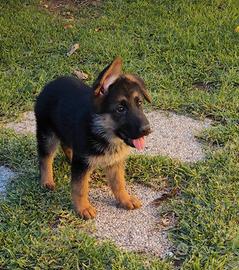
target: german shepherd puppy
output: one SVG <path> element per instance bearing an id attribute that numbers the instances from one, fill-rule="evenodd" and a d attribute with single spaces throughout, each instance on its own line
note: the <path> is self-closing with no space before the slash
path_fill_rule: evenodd
<path id="1" fill-rule="evenodd" d="M 135 75 L 123 74 L 121 70 L 122 60 L 118 57 L 102 71 L 92 87 L 87 86 L 81 81 L 73 77 L 60 77 L 46 85 L 42 92 L 38 96 L 35 107 L 35 112 L 37 128 L 37 139 L 41 181 L 41 185 L 49 189 L 54 189 L 55 185 L 52 167 L 54 156 L 58 143 L 60 142 L 64 153 L 71 162 L 71 188 L 73 204 L 76 211 L 80 216 L 86 219 L 95 218 L 96 210 L 90 203 L 88 197 L 88 184 L 92 170 L 98 166 L 105 167 L 110 186 L 116 199 L 123 208 L 128 209 L 140 208 L 141 203 L 137 198 L 128 194 L 125 187 L 124 162 L 129 152 L 130 146 L 141 150 L 144 146 L 144 137 L 151 132 L 149 123 L 143 112 L 142 105 L 143 99 L 151 102 L 142 79 Z"/>

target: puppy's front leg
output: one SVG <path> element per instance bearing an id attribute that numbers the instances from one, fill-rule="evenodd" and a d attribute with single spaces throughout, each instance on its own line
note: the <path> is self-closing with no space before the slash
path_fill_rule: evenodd
<path id="1" fill-rule="evenodd" d="M 121 162 L 114 165 L 107 167 L 107 172 L 106 172 L 108 180 L 109 180 L 109 184 L 113 192 L 116 199 L 124 209 L 135 209 L 141 207 L 141 203 L 139 199 L 133 196 L 130 196 L 126 190 L 126 186 L 124 174 L 124 162 Z"/>
<path id="2" fill-rule="evenodd" d="M 72 167 L 72 182 L 71 180 L 72 196 L 73 204 L 76 212 L 83 218 L 86 219 L 90 219 L 94 218 L 96 214 L 96 210 L 95 209 L 90 203 L 88 198 L 89 186 L 89 181 L 91 172 L 89 168 L 83 159 L 75 159 L 73 156 Z"/>

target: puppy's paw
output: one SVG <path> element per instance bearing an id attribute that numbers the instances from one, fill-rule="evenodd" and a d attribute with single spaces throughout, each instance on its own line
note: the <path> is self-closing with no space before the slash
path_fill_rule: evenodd
<path id="1" fill-rule="evenodd" d="M 54 181 L 41 181 L 41 185 L 42 187 L 50 190 L 54 190 L 56 186 Z"/>
<path id="2" fill-rule="evenodd" d="M 96 214 L 96 210 L 92 205 L 88 203 L 89 204 L 78 206 L 76 210 L 77 214 L 81 215 L 79 216 L 86 220 L 95 218 Z"/>
<path id="3" fill-rule="evenodd" d="M 141 207 L 142 205 L 141 201 L 136 197 L 134 196 L 128 196 L 126 197 L 121 199 L 119 203 L 121 207 L 125 208 L 123 209 L 131 210 L 136 209 Z"/>

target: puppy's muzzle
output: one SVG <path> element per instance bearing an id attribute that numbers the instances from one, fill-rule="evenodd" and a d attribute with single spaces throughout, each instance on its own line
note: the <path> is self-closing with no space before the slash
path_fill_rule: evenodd
<path id="1" fill-rule="evenodd" d="M 150 134 L 151 132 L 152 134 L 152 129 L 151 129 L 149 124 L 145 124 L 147 125 L 141 126 L 139 131 L 140 131 L 141 136 L 146 136 Z"/>

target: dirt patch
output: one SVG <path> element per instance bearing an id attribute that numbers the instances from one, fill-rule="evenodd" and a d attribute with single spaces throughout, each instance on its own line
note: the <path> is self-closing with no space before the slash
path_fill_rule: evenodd
<path id="1" fill-rule="evenodd" d="M 5 197 L 5 194 L 7 185 L 11 179 L 15 176 L 15 173 L 13 171 L 8 168 L 4 166 L 0 166 L 0 199 Z"/>
<path id="2" fill-rule="evenodd" d="M 205 156 L 202 145 L 197 139 L 195 135 L 199 133 L 206 128 L 210 127 L 211 121 L 207 119 L 203 121 L 196 120 L 179 114 L 158 111 L 147 112 L 147 116 L 151 124 L 153 131 L 146 139 L 146 146 L 144 151 L 134 151 L 135 154 L 160 155 L 168 156 L 175 159 L 178 159 L 184 162 L 195 162 L 204 158 Z M 35 133 L 35 118 L 33 112 L 25 112 L 22 116 L 20 121 L 8 123 L 6 127 L 14 130 L 18 133 Z"/>
<path id="3" fill-rule="evenodd" d="M 140 185 L 135 185 L 128 188 L 131 194 L 138 196 L 144 205 L 140 208 L 135 210 L 128 211 L 121 208 L 118 208 L 115 200 L 109 188 L 108 187 L 92 189 L 90 193 L 91 202 L 96 206 L 97 214 L 95 221 L 95 230 L 93 235 L 102 240 L 107 239 L 111 240 L 124 249 L 132 251 L 147 253 L 158 256 L 163 258 L 172 254 L 172 245 L 168 238 L 167 230 L 175 225 L 175 218 L 172 216 L 160 217 L 159 212 L 159 208 L 154 206 L 153 201 L 163 195 L 163 191 L 156 191 L 150 188 Z"/>
<path id="4" fill-rule="evenodd" d="M 146 114 L 153 129 L 153 133 L 149 135 L 146 139 L 146 145 L 145 150 L 141 152 L 137 151 L 136 154 L 161 155 L 168 156 L 175 159 L 178 159 L 184 162 L 195 162 L 199 160 L 202 160 L 205 156 L 202 145 L 195 136 L 210 126 L 212 121 L 207 119 L 203 121 L 196 120 L 186 116 L 180 115 L 170 112 L 157 111 L 153 111 Z"/>
<path id="5" fill-rule="evenodd" d="M 22 114 L 20 119 L 14 122 L 7 123 L 5 126 L 7 128 L 13 129 L 16 133 L 24 134 L 31 133 L 35 133 L 36 131 L 35 117 L 34 113 L 30 111 L 31 112 L 26 112 Z"/>

